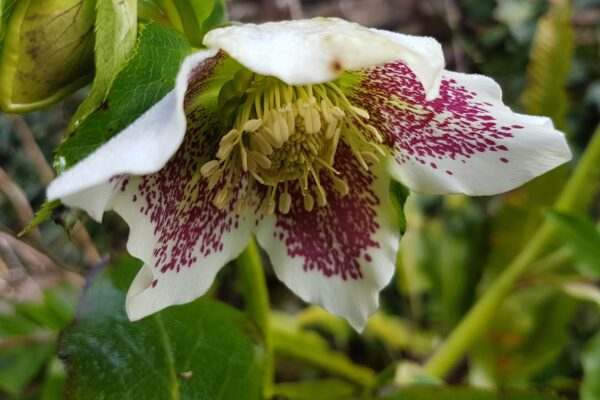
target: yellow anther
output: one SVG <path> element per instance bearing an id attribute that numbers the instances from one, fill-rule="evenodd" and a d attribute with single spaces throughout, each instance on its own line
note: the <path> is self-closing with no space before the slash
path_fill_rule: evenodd
<path id="1" fill-rule="evenodd" d="M 366 162 L 371 164 L 373 165 L 378 163 L 379 161 L 379 159 L 373 152 L 369 151 L 363 151 L 362 150 L 361 155 Z"/>
<path id="2" fill-rule="evenodd" d="M 383 143 L 383 138 L 379 131 L 373 126 L 371 125 L 367 125 L 366 127 L 373 137 L 378 143 Z"/>
<path id="3" fill-rule="evenodd" d="M 303 199 L 304 205 L 305 210 L 311 212 L 314 207 L 314 197 L 310 194 L 306 194 Z"/>
<path id="4" fill-rule="evenodd" d="M 292 198 L 290 194 L 287 192 L 285 192 L 280 195 L 279 200 L 279 211 L 284 214 L 288 213 L 291 207 Z"/>
<path id="5" fill-rule="evenodd" d="M 347 195 L 349 192 L 349 187 L 347 183 L 342 179 L 336 178 L 338 177 L 333 176 L 332 178 L 334 182 L 334 185 L 337 191 L 343 196 Z"/>
<path id="6" fill-rule="evenodd" d="M 330 123 L 332 122 L 334 118 L 331 112 L 331 108 L 328 103 L 324 98 L 321 102 L 321 111 L 325 120 Z"/>
<path id="7" fill-rule="evenodd" d="M 247 132 L 254 132 L 259 129 L 263 122 L 259 119 L 252 119 L 247 121 L 246 121 L 243 126 L 243 130 Z"/>
<path id="8" fill-rule="evenodd" d="M 303 198 L 304 209 L 312 211 L 315 205 L 326 206 L 328 194 L 320 182 L 323 173 L 331 175 L 335 196 L 348 195 L 350 188 L 343 174 L 344 168 L 336 168 L 339 161 L 335 156 L 341 140 L 349 148 L 362 167 L 368 170 L 370 164 L 377 163 L 385 154 L 382 144 L 384 139 L 378 129 L 364 122 L 371 117 L 365 109 L 353 105 L 340 88 L 331 83 L 297 86 L 290 86 L 276 78 L 256 75 L 242 68 L 220 93 L 221 101 L 226 100 L 222 113 L 233 111 L 231 115 L 222 115 L 220 120 L 234 125 L 222 138 L 214 159 L 201 166 L 201 175 L 208 179 L 209 188 L 213 188 L 226 177 L 225 187 L 215 197 L 214 201 L 217 206 L 224 206 L 233 196 L 232 189 L 243 175 L 235 171 L 246 171 L 250 177 L 248 189 L 250 194 L 254 183 L 266 186 L 268 194 L 260 208 L 267 215 L 275 212 L 288 213 L 295 202 L 292 196 L 299 189 Z M 240 214 L 248 205 L 244 196 L 235 207 Z"/>
<path id="9" fill-rule="evenodd" d="M 223 170 L 219 169 L 208 178 L 208 189 L 213 189 L 216 185 L 220 178 L 221 178 Z"/>
<path id="10" fill-rule="evenodd" d="M 336 106 L 334 106 L 331 110 L 332 115 L 336 118 L 338 119 L 342 119 L 345 117 L 345 113 L 340 107 Z"/>
<path id="11" fill-rule="evenodd" d="M 273 131 L 274 137 L 278 139 L 278 142 L 283 143 L 289 139 L 290 133 L 288 129 L 288 124 L 284 118 L 278 117 L 273 123 L 272 129 Z"/>
<path id="12" fill-rule="evenodd" d="M 220 145 L 219 150 L 218 150 L 216 155 L 219 160 L 223 160 L 229 157 L 234 147 L 233 143 L 229 142 Z"/>
<path id="13" fill-rule="evenodd" d="M 319 132 L 321 129 L 321 121 L 319 112 L 315 108 L 311 107 L 307 109 L 304 115 L 305 129 L 306 133 L 313 134 Z"/>
<path id="14" fill-rule="evenodd" d="M 366 110 L 354 106 L 350 106 L 350 110 L 352 111 L 360 117 L 360 118 L 365 119 L 369 119 L 370 117 L 370 116 Z"/>
<path id="15" fill-rule="evenodd" d="M 201 167 L 200 172 L 204 177 L 208 177 L 212 175 L 219 167 L 220 164 L 218 160 L 212 160 L 207 162 Z"/>
<path id="16" fill-rule="evenodd" d="M 248 158 L 246 148 L 245 150 L 244 146 L 240 146 L 240 155 L 243 171 L 246 172 L 248 171 Z"/>
<path id="17" fill-rule="evenodd" d="M 267 142 L 261 134 L 255 134 L 250 137 L 250 144 L 252 148 L 262 153 L 262 154 L 269 155 L 273 153 L 273 149 L 271 145 Z"/>
<path id="18" fill-rule="evenodd" d="M 269 169 L 271 165 L 271 160 L 261 153 L 256 151 L 251 151 L 248 153 L 248 157 L 253 161 L 257 163 L 260 167 L 265 169 Z"/>
<path id="19" fill-rule="evenodd" d="M 222 209 L 226 204 L 229 199 L 230 194 L 229 189 L 225 188 L 220 190 L 217 194 L 214 199 L 214 204 L 217 208 Z"/>
<path id="20" fill-rule="evenodd" d="M 236 129 L 231 129 L 228 133 L 221 138 L 220 143 L 221 144 L 227 143 L 228 142 L 232 142 L 236 140 L 240 133 L 241 132 Z"/>
<path id="21" fill-rule="evenodd" d="M 326 139 L 332 139 L 337 128 L 337 122 L 334 120 L 332 120 L 329 124 L 326 131 L 325 136 Z"/>
<path id="22" fill-rule="evenodd" d="M 275 203 L 272 199 L 267 199 L 263 205 L 263 212 L 267 215 L 271 215 L 274 213 L 276 204 Z"/>

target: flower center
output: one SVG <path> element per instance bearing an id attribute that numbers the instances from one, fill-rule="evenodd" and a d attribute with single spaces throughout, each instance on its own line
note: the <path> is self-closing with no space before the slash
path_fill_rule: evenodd
<path id="1" fill-rule="evenodd" d="M 321 183 L 322 174 L 329 174 L 334 182 L 335 190 L 345 196 L 350 188 L 334 167 L 335 154 L 340 140 L 347 144 L 358 161 L 365 170 L 385 155 L 381 145 L 383 138 L 376 128 L 366 122 L 369 118 L 368 112 L 351 104 L 337 85 L 333 83 L 299 86 L 288 85 L 276 78 L 254 74 L 243 68 L 234 78 L 223 87 L 219 95 L 219 104 L 225 118 L 229 117 L 233 128 L 221 138 L 216 158 L 204 164 L 200 173 L 209 180 L 209 188 L 213 188 L 222 177 L 226 177 L 226 183 L 214 199 L 215 206 L 223 208 L 231 198 L 236 177 L 241 170 L 251 175 L 250 186 L 256 183 L 268 187 L 268 192 L 261 209 L 267 214 L 272 214 L 276 207 L 283 213 L 289 212 L 292 202 L 290 191 L 292 185 L 298 185 L 305 209 L 311 211 L 315 204 L 324 207 L 327 203 L 327 194 Z M 242 209 L 246 202 L 244 197 L 237 205 Z"/>

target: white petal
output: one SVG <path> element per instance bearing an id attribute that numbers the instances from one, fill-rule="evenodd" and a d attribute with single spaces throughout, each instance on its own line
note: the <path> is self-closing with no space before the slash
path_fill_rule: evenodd
<path id="1" fill-rule="evenodd" d="M 372 174 L 363 171 L 346 145 L 341 142 L 336 155 L 335 165 L 351 189 L 345 197 L 338 194 L 331 179 L 323 173 L 322 182 L 327 191 L 328 205 L 315 208 L 309 212 L 304 210 L 302 197 L 296 188 L 293 194 L 292 210 L 287 215 L 279 214 L 263 219 L 259 224 L 257 235 L 258 242 L 267 252 L 277 276 L 294 292 L 305 301 L 320 305 L 327 310 L 348 320 L 355 329 L 362 330 L 369 315 L 377 309 L 379 292 L 388 284 L 394 272 L 399 240 L 398 220 L 389 199 L 389 179 L 382 165 L 375 168 Z"/>
<path id="2" fill-rule="evenodd" d="M 365 71 L 361 82 L 352 94 L 353 100 L 370 113 L 372 121 L 385 137 L 386 143 L 393 148 L 396 163 L 391 163 L 391 174 L 413 190 L 430 194 L 461 193 L 472 195 L 491 195 L 510 190 L 568 161 L 571 155 L 563 134 L 555 130 L 547 118 L 528 116 L 514 113 L 502 103 L 500 87 L 488 77 L 444 71 L 438 98 L 427 100 L 424 92 L 416 86 L 417 78 L 403 63 L 391 63 Z"/>
<path id="3" fill-rule="evenodd" d="M 145 174 L 157 171 L 164 166 L 181 144 L 186 130 L 186 120 L 183 104 L 186 90 L 188 86 L 188 79 L 194 68 L 207 59 L 216 55 L 216 50 L 206 50 L 194 54 L 186 58 L 180 68 L 174 89 L 125 129 L 84 159 L 55 179 L 48 188 L 47 195 L 49 200 L 61 199 L 66 205 L 83 209 L 96 219 L 100 219 L 109 202 L 114 187 L 109 183 L 110 179 L 121 174 Z"/>
<path id="4" fill-rule="evenodd" d="M 130 230 L 127 248 L 130 253 L 143 261 L 144 265 L 132 284 L 127 296 L 126 305 L 128 315 L 131 320 L 137 320 L 172 305 L 186 303 L 200 297 L 209 289 L 218 271 L 229 261 L 236 258 L 245 247 L 256 224 L 255 218 L 237 214 L 233 202 L 242 187 L 237 187 L 231 202 L 220 210 L 212 203 L 217 192 L 223 188 L 224 180 L 212 189 L 208 189 L 208 180 L 200 176 L 199 170 L 203 160 L 208 160 L 207 155 L 213 153 L 218 142 L 218 133 L 208 133 L 202 130 L 192 131 L 188 130 L 184 142 L 179 150 L 159 172 L 141 177 L 123 178 L 112 202 L 112 208 L 128 223 Z"/>
<path id="5" fill-rule="evenodd" d="M 417 38 L 364 28 L 357 24 L 334 18 L 317 18 L 315 19 L 238 25 L 215 29 L 205 36 L 204 42 L 208 47 L 221 49 L 249 69 L 260 74 L 274 76 L 291 85 L 312 84 L 334 80 L 344 71 L 361 69 L 367 67 L 397 60 L 403 61 L 416 70 L 427 91 L 434 89 L 443 65 L 443 57 L 440 46 L 431 39 L 425 38 Z"/>

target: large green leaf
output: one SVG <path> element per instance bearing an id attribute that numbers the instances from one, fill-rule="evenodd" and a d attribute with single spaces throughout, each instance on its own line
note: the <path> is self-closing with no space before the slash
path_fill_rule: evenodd
<path id="1" fill-rule="evenodd" d="M 548 12 L 539 20 L 530 55 L 531 59 L 528 68 L 528 85 L 523 95 L 523 101 L 529 113 L 533 114 L 550 116 L 559 129 L 565 129 L 565 116 L 567 109 L 567 100 L 566 87 L 573 51 L 573 29 L 571 23 L 571 6 L 569 0 L 551 0 Z"/>
<path id="2" fill-rule="evenodd" d="M 131 57 L 115 78 L 106 99 L 98 110 L 89 115 L 61 145 L 57 150 L 56 155 L 64 158 L 65 166 L 69 167 L 86 156 L 130 124 L 165 95 L 173 88 L 176 76 L 182 59 L 191 52 L 191 48 L 185 37 L 175 30 L 151 22 L 139 26 L 138 42 Z"/>
<path id="3" fill-rule="evenodd" d="M 600 233 L 594 224 L 586 218 L 559 212 L 550 212 L 546 215 L 555 225 L 558 229 L 559 234 L 572 251 L 573 256 L 575 260 L 574 265 L 581 274 L 593 279 L 600 279 Z"/>
<path id="4" fill-rule="evenodd" d="M 95 65 L 95 75 L 93 84 L 87 96 L 77 110 L 71 121 L 71 130 L 88 115 L 99 107 L 106 98 L 111 85 L 117 74 L 126 62 L 135 44 L 137 25 L 137 0 L 96 0 L 95 41 L 94 51 Z"/>
<path id="5" fill-rule="evenodd" d="M 588 342 L 582 355 L 582 361 L 584 372 L 584 379 L 582 384 L 580 393 L 581 397 L 581 400 L 596 400 L 600 398 L 600 378 L 600 333 L 598 333 Z"/>
<path id="6" fill-rule="evenodd" d="M 95 14 L 93 0 L 22 0 L 16 4 L 7 24 L 0 66 L 0 107 L 7 112 L 24 112 L 42 108 L 58 100 L 89 81 L 93 67 L 93 53 L 94 39 L 93 26 Z"/>
<path id="7" fill-rule="evenodd" d="M 147 400 L 188 399 L 259 399 L 265 354 L 261 338 L 255 324 L 241 312 L 217 301 L 202 299 L 185 305 L 172 307 L 136 322 L 131 322 L 127 319 L 124 308 L 126 291 L 141 263 L 126 257 L 115 266 L 97 271 L 81 300 L 74 323 L 63 332 L 58 353 L 67 366 L 67 399 L 143 399 Z"/>

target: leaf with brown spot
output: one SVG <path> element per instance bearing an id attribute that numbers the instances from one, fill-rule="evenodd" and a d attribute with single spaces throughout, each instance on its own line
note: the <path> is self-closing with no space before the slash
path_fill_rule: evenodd
<path id="1" fill-rule="evenodd" d="M 59 100 L 85 84 L 90 80 L 93 68 L 94 26 L 95 13 L 93 0 L 23 0 L 16 3 L 3 30 L 5 38 L 0 61 L 0 108 L 7 112 L 26 112 L 45 107 Z"/>

